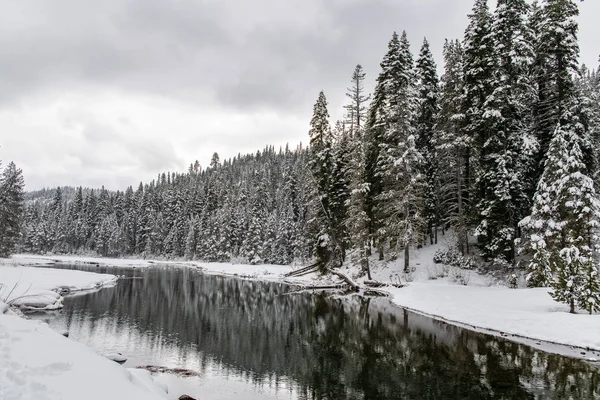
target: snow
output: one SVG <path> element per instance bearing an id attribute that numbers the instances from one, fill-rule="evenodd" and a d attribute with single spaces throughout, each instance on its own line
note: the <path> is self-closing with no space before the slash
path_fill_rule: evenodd
<path id="1" fill-rule="evenodd" d="M 115 362 L 96 354 L 89 348 L 65 337 L 40 321 L 27 320 L 11 312 L 7 304 L 0 300 L 0 399 L 5 400 L 31 400 L 121 399 L 166 399 L 166 391 L 164 385 L 157 383 L 147 371 L 125 369 Z M 117 276 L 72 270 L 18 266 L 20 261 L 12 260 L 0 268 L 0 282 L 4 285 L 0 290 L 0 299 L 8 299 L 12 305 L 30 308 L 55 309 L 62 307 L 62 297 L 56 290 L 77 291 L 95 289 L 115 283 Z M 38 266 L 40 261 L 35 258 L 28 261 Z"/>
<path id="2" fill-rule="evenodd" d="M 448 322 L 485 330 L 493 334 L 506 334 L 563 345 L 600 350 L 600 315 L 568 314 L 568 306 L 554 301 L 548 293 L 548 289 L 510 289 L 490 277 L 481 275 L 473 271 L 451 270 L 447 277 L 429 281 L 429 275 L 442 267 L 431 262 L 436 249 L 448 247 L 448 236 L 440 238 L 440 244 L 413 251 L 411 255 L 411 265 L 416 269 L 408 275 L 403 273 L 403 259 L 387 264 L 371 259 L 373 279 L 379 281 L 408 283 L 407 287 L 399 288 L 387 287 L 382 289 L 391 294 L 392 300 L 399 306 Z M 122 260 L 95 258 L 81 258 L 73 256 L 49 257 L 34 257 L 27 255 L 13 256 L 13 262 L 37 262 L 41 259 L 52 260 L 73 264 L 82 262 L 116 266 L 141 267 L 159 264 L 200 268 L 206 273 L 299 284 L 318 285 L 339 282 L 338 277 L 319 278 L 315 273 L 297 278 L 288 278 L 283 275 L 293 270 L 292 266 L 230 264 L 226 263 L 205 263 L 193 261 Z M 453 281 L 453 272 L 465 275 L 468 282 L 466 286 Z M 353 278 L 356 270 L 346 266 L 342 271 Z"/>
<path id="3" fill-rule="evenodd" d="M 112 361 L 122 364 L 126 362 L 128 358 L 120 353 L 110 353 L 102 355 L 106 358 Z"/>
<path id="4" fill-rule="evenodd" d="M 427 315 L 447 321 L 518 336 L 566 345 L 600 350 L 600 315 L 570 314 L 568 306 L 553 301 L 546 288 L 530 289 L 513 289 L 494 287 L 461 286 L 444 281 L 438 282 L 414 282 L 407 287 L 400 289 L 393 288 L 389 289 L 396 304 Z"/>
<path id="5" fill-rule="evenodd" d="M 62 255 L 41 255 L 17 254 L 9 258 L 0 258 L 0 265 L 26 265 L 30 266 L 35 265 L 50 265 L 58 263 L 73 264 L 80 264 L 103 265 L 123 267 L 143 267 L 152 265 L 152 261 L 137 259 L 113 258 L 105 258 L 78 256 Z"/>
<path id="6" fill-rule="evenodd" d="M 27 320 L 15 315 L 0 314 L 0 399 L 7 400 L 78 400 L 84 398 L 90 400 L 121 399 L 157 400 L 166 398 L 166 393 L 163 386 L 156 383 L 147 371 L 125 369 L 118 364 L 96 354 L 86 346 L 64 337 L 51 329 L 48 325 L 39 321 Z"/>
<path id="7" fill-rule="evenodd" d="M 51 268 L 0 266 L 0 299 L 15 306 L 32 309 L 57 309 L 62 307 L 62 296 L 56 291 L 70 292 L 95 289 L 116 283 L 117 276 L 112 275 L 70 270 L 53 269 Z"/>

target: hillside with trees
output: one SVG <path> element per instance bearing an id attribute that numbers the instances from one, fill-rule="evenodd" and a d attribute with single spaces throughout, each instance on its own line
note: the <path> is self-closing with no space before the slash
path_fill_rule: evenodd
<path id="1" fill-rule="evenodd" d="M 444 43 L 441 77 L 426 38 L 415 53 L 407 32 L 393 33 L 372 94 L 364 91 L 366 76 L 359 64 L 350 76 L 344 118 L 333 122 L 325 93 L 318 94 L 308 132 L 310 146 L 280 149 L 271 148 L 221 161 L 216 153 L 208 167 L 193 163 L 186 173 L 162 173 L 156 180 L 118 191 L 60 188 L 28 198 L 20 250 L 35 253 L 96 253 L 103 256 L 135 256 L 282 264 L 315 262 L 324 270 L 350 261 L 369 275 L 369 259 L 402 260 L 408 272 L 412 249 L 437 243 L 440 235 L 453 234 L 456 252 L 475 258 L 493 269 L 524 268 L 530 286 L 552 285 L 556 299 L 592 312 L 600 310 L 600 279 L 597 264 L 600 206 L 595 189 L 599 179 L 600 119 L 600 72 L 579 65 L 577 0 L 548 0 L 530 5 L 526 0 L 499 0 L 493 13 L 485 0 L 475 0 L 463 40 L 449 39 Z"/>

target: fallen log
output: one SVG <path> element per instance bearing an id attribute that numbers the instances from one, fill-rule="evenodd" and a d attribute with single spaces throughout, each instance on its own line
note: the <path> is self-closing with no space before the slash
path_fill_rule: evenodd
<path id="1" fill-rule="evenodd" d="M 302 285 L 300 289 L 288 292 L 282 295 L 290 295 L 302 293 L 307 292 L 312 292 L 320 290 L 340 290 L 347 289 L 347 284 L 333 284 L 331 285 Z"/>
<path id="2" fill-rule="evenodd" d="M 353 290 L 358 291 L 361 287 L 355 282 L 346 274 L 338 270 L 333 270 L 335 269 L 328 268 L 328 271 L 335 275 L 339 277 L 349 285 Z"/>
<path id="3" fill-rule="evenodd" d="M 318 270 L 318 264 L 314 264 L 307 266 L 287 273 L 283 276 L 288 277 L 297 277 L 305 275 L 310 273 L 315 272 Z"/>
<path id="4" fill-rule="evenodd" d="M 405 287 L 406 285 L 399 283 L 395 283 L 385 282 L 370 280 L 365 280 L 363 283 L 367 286 L 373 288 L 390 287 L 390 286 L 394 287 L 399 288 Z"/>
<path id="5" fill-rule="evenodd" d="M 366 280 L 362 282 L 367 286 L 374 288 L 382 287 L 386 287 L 390 285 L 389 284 L 383 282 L 371 280 Z"/>
<path id="6" fill-rule="evenodd" d="M 366 296 L 387 297 L 391 296 L 390 295 L 389 293 L 381 290 L 370 288 L 369 289 L 365 289 L 363 293 Z"/>

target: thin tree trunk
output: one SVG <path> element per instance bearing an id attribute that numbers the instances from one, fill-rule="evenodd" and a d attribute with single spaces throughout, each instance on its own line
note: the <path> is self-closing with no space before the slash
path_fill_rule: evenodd
<path id="1" fill-rule="evenodd" d="M 361 266 L 361 267 L 364 273 L 365 271 L 369 280 L 372 280 L 369 262 L 368 256 L 367 256 L 365 244 L 361 242 L 359 250 Z"/>
<path id="2" fill-rule="evenodd" d="M 409 273 L 410 271 L 410 264 L 409 266 L 410 260 L 410 254 L 409 243 L 407 242 L 404 247 L 404 271 L 405 273 Z"/>
<path id="3" fill-rule="evenodd" d="M 575 298 L 571 297 L 570 302 L 570 313 L 575 314 L 575 310 L 574 299 Z"/>

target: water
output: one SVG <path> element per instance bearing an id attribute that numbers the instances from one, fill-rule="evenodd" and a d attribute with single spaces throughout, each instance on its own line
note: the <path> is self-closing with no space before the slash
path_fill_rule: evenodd
<path id="1" fill-rule="evenodd" d="M 58 330 L 68 330 L 72 339 L 85 343 L 100 353 L 119 351 L 130 358 L 125 365 L 131 367 L 151 365 L 169 368 L 183 368 L 196 372 L 199 376 L 183 377 L 168 373 L 159 374 L 159 379 L 169 384 L 173 399 L 184 393 L 203 399 L 540 399 L 600 399 L 600 374 L 596 367 L 586 362 L 543 352 L 526 346 L 466 330 L 408 312 L 391 304 L 389 300 L 292 292 L 296 289 L 278 283 L 260 282 L 205 275 L 194 269 L 158 267 L 143 269 L 120 269 L 90 266 L 61 266 L 69 268 L 126 275 L 115 287 L 67 297 L 64 309 L 59 312 L 34 316 L 45 320 Z"/>

